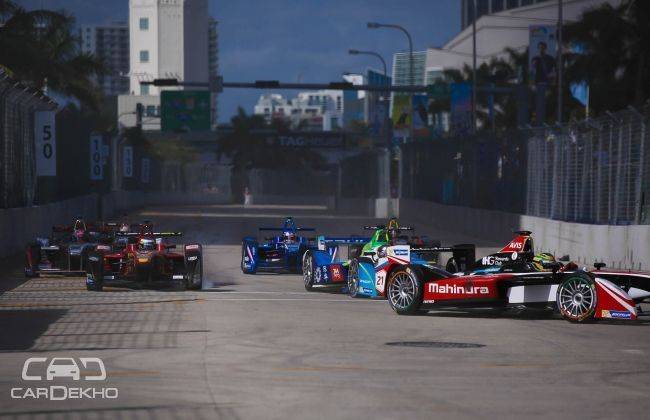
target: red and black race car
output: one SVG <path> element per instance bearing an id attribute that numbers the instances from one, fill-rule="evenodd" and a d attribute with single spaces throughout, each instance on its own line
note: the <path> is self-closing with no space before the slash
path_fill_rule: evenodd
<path id="1" fill-rule="evenodd" d="M 474 271 L 454 274 L 436 267 L 423 265 L 403 264 L 393 270 L 386 284 L 386 294 L 391 307 L 397 314 L 413 314 L 420 311 L 455 308 L 527 308 L 532 307 L 556 310 L 566 319 L 573 322 L 582 322 L 595 319 L 620 319 L 633 320 L 642 315 L 640 304 L 650 298 L 650 273 L 626 271 L 613 271 L 603 270 L 604 264 L 597 263 L 592 271 L 581 269 L 574 263 L 564 264 L 558 261 L 537 261 L 533 254 L 531 232 L 518 232 L 517 237 L 498 253 L 478 261 L 479 267 Z M 500 257 L 499 264 L 487 265 L 496 260 L 496 256 Z"/>
<path id="2" fill-rule="evenodd" d="M 83 275 L 88 267 L 88 255 L 98 246 L 111 244 L 114 238 L 115 224 L 100 222 L 87 222 L 79 216 L 71 226 L 53 226 L 51 234 L 46 237 L 39 237 L 25 247 L 25 265 L 24 272 L 26 277 L 36 277 L 42 274 L 75 275 Z"/>
<path id="3" fill-rule="evenodd" d="M 176 251 L 177 245 L 168 242 L 167 238 L 183 236 L 181 232 L 155 232 L 151 223 L 140 224 L 137 232 L 120 230 L 116 234 L 116 241 L 110 245 L 100 245 L 88 255 L 89 264 L 86 283 L 88 290 L 101 291 L 106 284 L 126 284 L 135 282 L 142 285 L 153 285 L 161 282 L 166 283 L 181 281 L 186 289 L 201 289 L 203 276 L 202 249 L 201 244 L 185 244 L 181 253 Z"/>

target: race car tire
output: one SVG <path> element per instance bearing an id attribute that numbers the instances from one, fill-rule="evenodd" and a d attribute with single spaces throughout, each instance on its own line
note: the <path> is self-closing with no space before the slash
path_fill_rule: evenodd
<path id="1" fill-rule="evenodd" d="M 312 290 L 314 283 L 314 258 L 311 251 L 308 250 L 303 257 L 302 266 L 302 270 L 305 289 L 308 291 Z"/>
<path id="2" fill-rule="evenodd" d="M 412 315 L 418 313 L 423 300 L 423 287 L 421 277 L 416 269 L 412 265 L 398 268 L 391 273 L 386 286 L 386 296 L 390 306 L 398 315 Z"/>
<path id="3" fill-rule="evenodd" d="M 245 274 L 251 274 L 251 275 L 256 273 L 256 267 L 255 267 L 251 269 L 247 269 L 244 264 L 244 259 L 246 256 L 246 245 L 242 243 L 242 252 L 240 264 L 241 271 Z"/>
<path id="4" fill-rule="evenodd" d="M 459 266 L 456 260 L 452 257 L 448 261 L 445 267 L 445 270 L 452 274 L 455 273 L 459 272 L 460 270 Z"/>
<path id="5" fill-rule="evenodd" d="M 359 263 L 356 258 L 351 260 L 348 269 L 348 275 L 347 279 L 348 289 L 348 293 L 350 297 L 355 298 L 359 297 L 359 274 L 358 276 L 359 268 Z"/>
<path id="6" fill-rule="evenodd" d="M 103 289 L 104 268 L 103 259 L 103 254 L 93 251 L 88 254 L 88 266 L 87 277 L 88 275 L 92 276 L 92 283 L 87 278 L 86 283 L 86 287 L 88 291 L 102 291 Z M 97 260 L 93 262 L 96 257 Z"/>
<path id="7" fill-rule="evenodd" d="M 556 297 L 556 302 L 557 308 L 563 318 L 568 321 L 578 323 L 583 323 L 593 320 L 597 303 L 597 293 L 595 281 L 592 277 L 585 273 L 578 272 L 570 275 L 558 286 Z"/>
<path id="8" fill-rule="evenodd" d="M 39 274 L 34 268 L 34 266 L 38 266 L 38 258 L 40 255 L 40 245 L 36 243 L 32 243 L 27 246 L 25 252 L 25 270 L 24 268 L 25 277 L 30 278 L 34 278 L 39 276 Z M 31 256 L 32 262 L 31 266 L 30 264 L 28 255 Z"/>
<path id="9" fill-rule="evenodd" d="M 192 266 L 191 269 L 186 270 L 185 286 L 187 290 L 201 290 L 203 285 L 203 269 L 202 258 L 199 257 L 194 264 L 188 264 Z"/>

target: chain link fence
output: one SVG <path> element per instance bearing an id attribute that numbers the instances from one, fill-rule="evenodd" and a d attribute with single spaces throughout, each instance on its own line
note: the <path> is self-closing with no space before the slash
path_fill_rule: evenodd
<path id="1" fill-rule="evenodd" d="M 648 194 L 648 118 L 634 110 L 626 110 L 596 119 L 592 119 L 558 128 L 541 129 L 532 131 L 528 140 L 528 154 L 526 214 L 541 217 L 575 222 L 618 225 L 627 224 L 649 223 L 647 198 Z"/>
<path id="2" fill-rule="evenodd" d="M 522 213 L 524 209 L 526 186 L 526 165 L 525 138 L 520 131 L 512 131 L 497 135 L 484 133 L 474 136 L 451 138 L 440 141 L 411 143 L 401 145 L 401 172 L 400 193 L 403 198 L 427 200 L 450 205 L 457 205 Z"/>
<path id="3" fill-rule="evenodd" d="M 407 143 L 401 146 L 400 197 L 425 200 L 446 204 L 497 210 L 572 222 L 602 224 L 650 224 L 650 148 L 648 128 L 649 112 L 639 112 L 631 108 L 598 118 L 552 127 L 524 130 L 514 130 L 496 134 L 483 132 L 473 136 L 451 138 L 434 142 Z"/>
<path id="4" fill-rule="evenodd" d="M 34 90 L 12 79 L 0 69 L 0 208 L 28 206 L 34 203 L 37 182 L 35 163 L 34 134 L 34 115 L 36 111 L 54 110 L 57 106 L 53 101 Z"/>

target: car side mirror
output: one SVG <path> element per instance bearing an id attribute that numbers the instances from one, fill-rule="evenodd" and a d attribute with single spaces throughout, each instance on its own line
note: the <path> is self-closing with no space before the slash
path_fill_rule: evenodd
<path id="1" fill-rule="evenodd" d="M 560 256 L 559 261 L 565 262 L 569 262 L 570 261 L 570 257 L 569 255 L 565 255 L 561 257 Z"/>
<path id="2" fill-rule="evenodd" d="M 595 270 L 600 270 L 605 267 L 606 267 L 606 264 L 603 262 L 596 262 L 595 261 L 594 266 L 597 269 Z"/>

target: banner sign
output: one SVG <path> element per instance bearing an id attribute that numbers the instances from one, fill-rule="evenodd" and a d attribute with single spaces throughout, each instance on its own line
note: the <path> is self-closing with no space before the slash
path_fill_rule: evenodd
<path id="1" fill-rule="evenodd" d="M 147 185 L 150 181 L 150 163 L 151 163 L 149 158 L 142 158 L 141 163 L 141 182 Z"/>
<path id="2" fill-rule="evenodd" d="M 123 149 L 123 178 L 129 178 L 133 177 L 133 146 L 125 146 Z"/>
<path id="3" fill-rule="evenodd" d="M 56 146 L 55 123 L 55 113 L 52 111 L 36 111 L 34 118 L 34 127 L 36 158 L 36 172 L 37 176 L 56 176 Z"/>
<path id="4" fill-rule="evenodd" d="M 464 134 L 470 131 L 472 126 L 471 122 L 472 118 L 471 105 L 472 92 L 471 85 L 466 82 L 460 83 L 451 83 L 451 127 L 454 134 Z"/>
<path id="5" fill-rule="evenodd" d="M 529 28 L 529 80 L 531 84 L 541 84 L 539 83 L 551 84 L 555 82 L 556 74 L 556 58 L 557 50 L 556 27 L 552 25 L 531 25 Z"/>
<path id="6" fill-rule="evenodd" d="M 428 137 L 429 132 L 428 127 L 428 104 L 429 100 L 427 95 L 413 95 L 413 100 L 412 104 L 413 108 L 413 136 L 416 138 L 424 138 Z"/>
<path id="7" fill-rule="evenodd" d="M 103 157 L 102 159 L 103 146 L 102 135 L 90 135 L 90 179 L 94 181 L 103 180 Z"/>
<path id="8" fill-rule="evenodd" d="M 291 133 L 279 135 L 266 136 L 265 140 L 268 145 L 291 147 L 302 147 L 325 148 L 341 148 L 345 146 L 345 141 L 344 136 L 340 134 L 323 132 L 324 133 Z"/>

